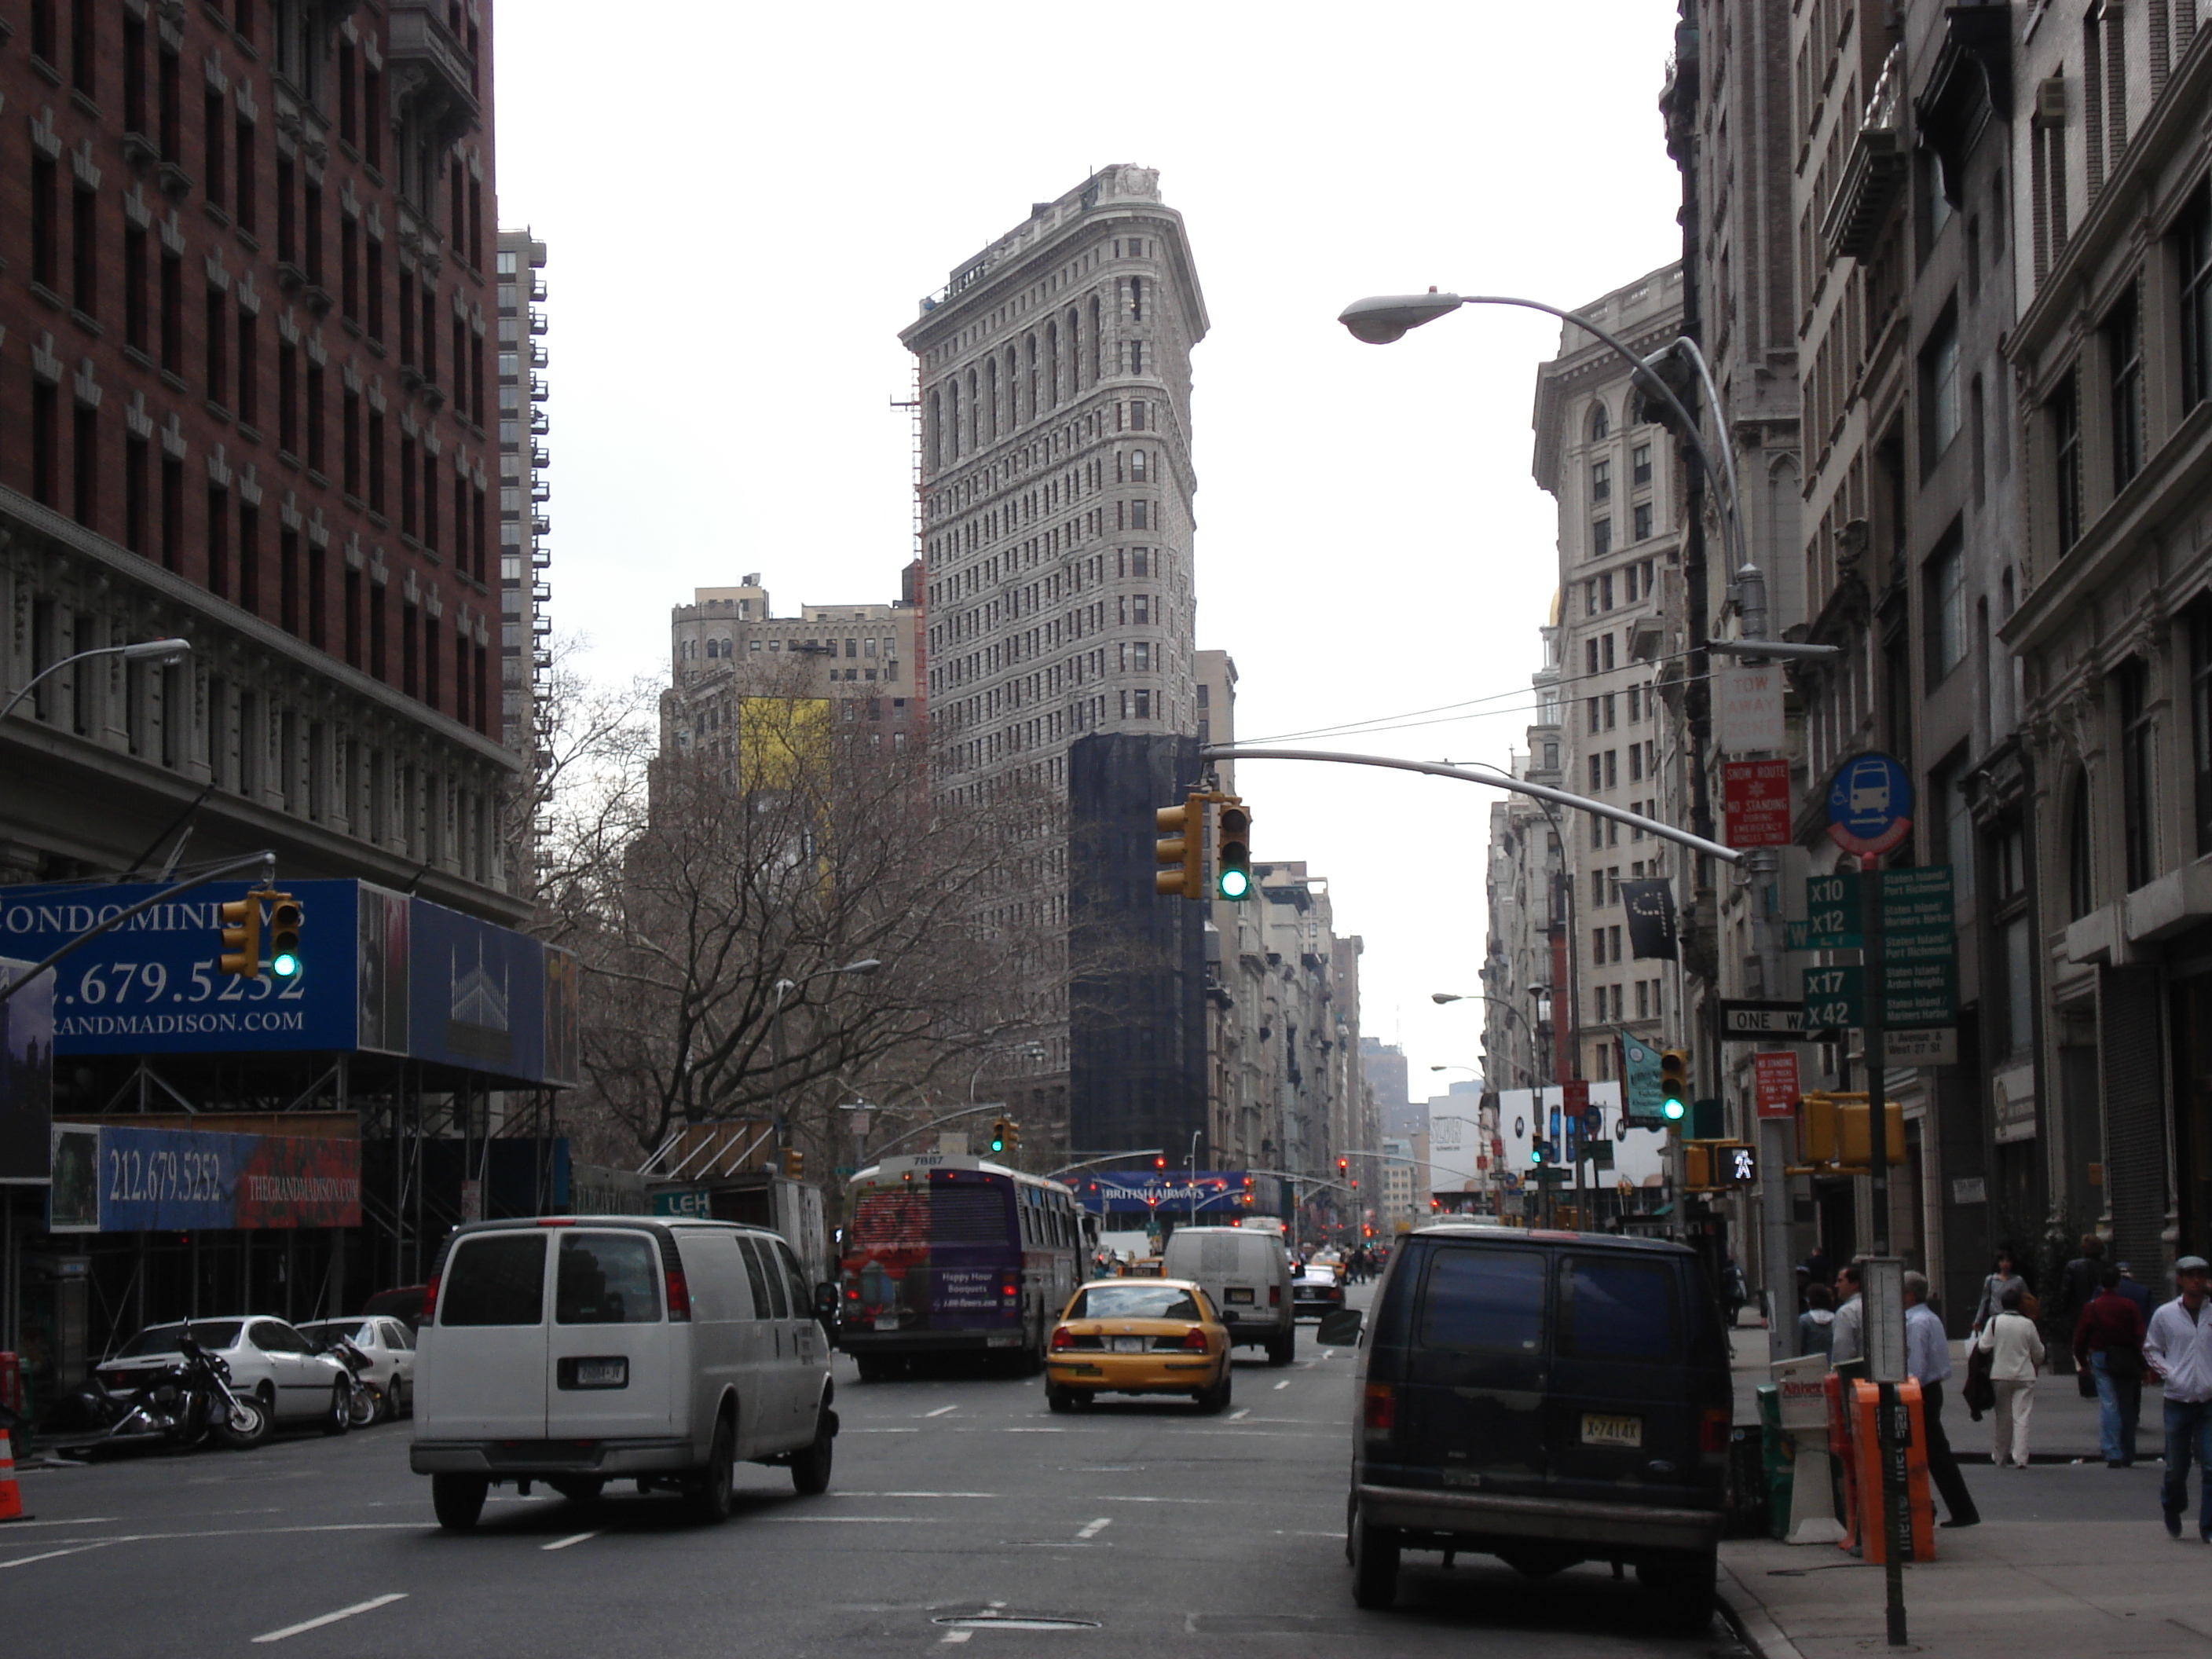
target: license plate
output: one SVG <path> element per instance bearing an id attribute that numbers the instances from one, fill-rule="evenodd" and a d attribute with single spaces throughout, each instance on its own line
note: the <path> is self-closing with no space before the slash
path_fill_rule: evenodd
<path id="1" fill-rule="evenodd" d="M 1253 1304 L 1255 1299 L 1255 1292 L 1251 1287 L 1231 1287 L 1226 1289 L 1224 1297 L 1226 1303 L 1233 1304 Z"/>
<path id="2" fill-rule="evenodd" d="M 874 1318 L 873 1328 L 878 1331 L 895 1331 L 899 1328 L 899 1319 L 896 1314 L 879 1314 Z"/>
<path id="3" fill-rule="evenodd" d="M 1642 1442 L 1642 1422 L 1638 1418 L 1586 1413 L 1582 1417 L 1582 1443 L 1591 1445 L 1640 1448 Z"/>
<path id="4" fill-rule="evenodd" d="M 1148 1346 L 1146 1339 L 1133 1336 L 1122 1337 L 1118 1336 L 1110 1339 L 1110 1351 L 1121 1353 L 1143 1352 Z"/>
<path id="5" fill-rule="evenodd" d="M 618 1389 L 627 1387 L 627 1358 L 580 1358 L 575 1362 L 575 1386 L 580 1389 Z"/>

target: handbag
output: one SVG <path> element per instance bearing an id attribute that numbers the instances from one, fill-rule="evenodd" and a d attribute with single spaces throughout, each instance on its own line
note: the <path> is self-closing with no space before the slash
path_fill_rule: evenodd
<path id="1" fill-rule="evenodd" d="M 1993 1355 L 1990 1350 L 1977 1343 L 1970 1348 L 1967 1358 L 1967 1375 L 1960 1396 L 1968 1408 L 1972 1420 L 1978 1422 L 1984 1412 L 1995 1409 L 1995 1395 L 1991 1375 Z"/>
<path id="2" fill-rule="evenodd" d="M 2094 1371 L 2087 1365 L 2080 1365 L 2075 1368 L 2078 1393 L 2082 1399 L 2095 1399 L 2097 1395 Z"/>

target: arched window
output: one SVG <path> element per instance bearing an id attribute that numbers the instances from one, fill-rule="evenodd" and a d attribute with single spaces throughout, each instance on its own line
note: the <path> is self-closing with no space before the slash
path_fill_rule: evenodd
<path id="1" fill-rule="evenodd" d="M 1048 322 L 1046 332 L 1046 342 L 1048 362 L 1048 386 L 1050 406 L 1057 407 L 1061 397 L 1060 338 L 1056 322 Z"/>
<path id="2" fill-rule="evenodd" d="M 982 416 L 981 403 L 978 394 L 978 378 L 972 368 L 968 375 L 968 387 L 970 426 L 969 447 L 971 453 L 980 448 L 982 436 Z"/>
<path id="3" fill-rule="evenodd" d="M 1140 448 L 1130 453 L 1130 477 L 1133 482 L 1145 482 L 1147 476 L 1147 453 Z"/>
<path id="4" fill-rule="evenodd" d="M 948 386 L 948 424 L 950 431 L 950 452 L 951 459 L 957 460 L 960 452 L 960 396 L 958 381 L 956 377 Z"/>
<path id="5" fill-rule="evenodd" d="M 2078 920 L 2087 915 L 2095 904 L 2095 893 L 2089 781 L 2086 769 L 2076 775 L 2069 800 L 2066 849 L 2070 920 Z"/>
<path id="6" fill-rule="evenodd" d="M 1090 301 L 1090 314 L 1091 351 L 1091 379 L 1094 384 L 1102 378 L 1102 349 L 1101 306 L 1098 299 L 1094 294 Z"/>
<path id="7" fill-rule="evenodd" d="M 1609 434 L 1610 428 L 1609 416 L 1602 401 L 1594 404 L 1589 421 L 1589 439 L 1594 442 L 1604 441 Z"/>
<path id="8" fill-rule="evenodd" d="M 1026 396 L 1030 418 L 1035 419 L 1042 406 L 1039 397 L 1037 342 L 1034 332 L 1025 336 L 1027 366 L 1027 381 Z"/>
<path id="9" fill-rule="evenodd" d="M 989 411 L 989 436 L 994 442 L 1000 434 L 999 371 L 997 360 L 994 355 L 986 364 L 986 379 Z"/>
<path id="10" fill-rule="evenodd" d="M 931 394 L 927 411 L 927 447 L 933 468 L 940 465 L 943 460 L 941 408 L 939 394 L 934 390 Z"/>
<path id="11" fill-rule="evenodd" d="M 1133 322 L 1143 320 L 1143 278 L 1135 276 L 1129 278 L 1130 318 Z"/>
<path id="12" fill-rule="evenodd" d="M 1005 380 L 1007 428 L 1010 432 L 1018 428 L 1020 419 L 1020 401 L 1018 392 L 1018 358 L 1015 349 L 1010 345 L 1006 350 L 1005 362 Z"/>
<path id="13" fill-rule="evenodd" d="M 1081 343 L 1079 308 L 1072 307 L 1066 313 L 1068 350 L 1068 388 L 1071 398 L 1080 392 Z"/>

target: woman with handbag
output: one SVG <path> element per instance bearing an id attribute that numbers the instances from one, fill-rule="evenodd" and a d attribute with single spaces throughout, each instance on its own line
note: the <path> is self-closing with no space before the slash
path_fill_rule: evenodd
<path id="1" fill-rule="evenodd" d="M 1993 1463 L 2026 1468 L 2029 1464 L 2028 1427 L 2037 1372 L 2046 1356 L 2045 1345 L 2033 1321 L 2021 1311 L 2026 1289 L 2016 1284 L 2002 1291 L 1999 1311 L 1984 1324 L 1975 1346 L 1990 1352 L 1990 1382 L 1995 1394 Z"/>
<path id="2" fill-rule="evenodd" d="M 2025 1298 L 2028 1294 L 2025 1280 L 2017 1273 L 2012 1255 L 2008 1249 L 2001 1249 L 1997 1255 L 1994 1269 L 1985 1279 L 1983 1291 L 1971 1322 L 1971 1334 L 1978 1337 L 1986 1324 L 2002 1310 L 2003 1292 L 2016 1286 Z M 2027 1316 L 2032 1319 L 2036 1316 L 2031 1309 Z"/>
<path id="3" fill-rule="evenodd" d="M 2077 1362 L 2094 1381 L 2099 1409 L 2100 1449 L 2110 1468 L 2125 1468 L 2134 1462 L 2145 1364 L 2142 1350 L 2146 1332 L 2142 1314 L 2132 1299 L 2119 1292 L 2120 1273 L 2116 1267 L 2106 1267 L 2100 1274 L 2100 1291 L 2082 1310 L 2071 1345 Z"/>

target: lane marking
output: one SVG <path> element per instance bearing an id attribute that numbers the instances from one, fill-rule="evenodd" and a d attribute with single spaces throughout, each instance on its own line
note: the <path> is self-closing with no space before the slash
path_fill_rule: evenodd
<path id="1" fill-rule="evenodd" d="M 1080 1528 L 1076 1534 L 1077 1540 L 1086 1540 L 1091 1539 L 1112 1523 L 1110 1517 L 1102 1517 L 1092 1521 Z"/>
<path id="2" fill-rule="evenodd" d="M 941 1637 L 939 1644 L 958 1644 L 967 1643 L 971 1639 L 973 1633 L 972 1630 L 963 1629 L 949 1630 Z"/>
<path id="3" fill-rule="evenodd" d="M 788 1516 L 764 1515 L 753 1517 L 747 1524 L 937 1524 L 946 1518 L 928 1516 Z"/>
<path id="4" fill-rule="evenodd" d="M 392 1593 L 253 1638 L 253 1644 L 263 1644 L 276 1642 L 371 1611 L 407 1598 L 407 1593 Z"/>
<path id="5" fill-rule="evenodd" d="M 58 1519 L 42 1520 L 25 1519 L 9 1523 L 9 1531 L 38 1528 L 118 1523 L 121 1518 L 108 1516 L 90 1516 L 74 1519 Z"/>
<path id="6" fill-rule="evenodd" d="M 81 1545 L 0 1563 L 0 1570 L 5 1570 L 42 1561 L 91 1551 L 106 1547 L 104 1541 Z"/>
<path id="7" fill-rule="evenodd" d="M 975 1492 L 946 1492 L 892 1491 L 889 1492 L 842 1492 L 828 1494 L 830 1498 L 843 1499 L 868 1498 L 915 1499 L 948 1498 L 959 1499 L 995 1499 L 1000 1496 L 996 1493 Z"/>
<path id="8" fill-rule="evenodd" d="M 1249 1414 L 1250 1407 L 1243 1407 L 1231 1413 L 1228 1420 L 1232 1422 L 1243 1420 Z"/>
<path id="9" fill-rule="evenodd" d="M 1275 1390 L 1279 1391 L 1286 1389 L 1291 1385 L 1288 1379 L 1276 1382 L 1273 1386 Z"/>
<path id="10" fill-rule="evenodd" d="M 592 1530 L 568 1536 L 541 1546 L 541 1550 L 547 1552 L 559 1551 L 586 1541 L 600 1535 L 600 1530 Z"/>
<path id="11" fill-rule="evenodd" d="M 921 1414 L 926 1419 L 937 1418 L 957 1411 L 959 1407 L 956 1404 L 945 1406 Z"/>

